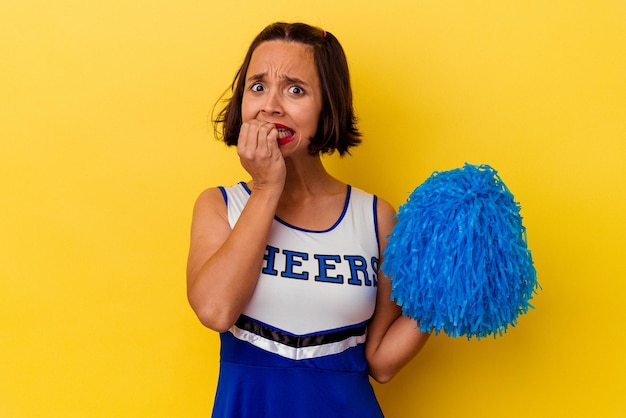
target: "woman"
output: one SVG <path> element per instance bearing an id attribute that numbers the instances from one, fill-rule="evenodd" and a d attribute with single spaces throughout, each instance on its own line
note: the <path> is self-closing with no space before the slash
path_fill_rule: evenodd
<path id="1" fill-rule="evenodd" d="M 429 337 L 390 300 L 390 280 L 378 272 L 387 235 L 392 230 L 394 210 L 388 203 L 331 177 L 322 164 L 321 154 L 337 151 L 342 156 L 361 141 L 355 118 L 347 63 L 342 47 L 331 33 L 300 23 L 275 23 L 265 28 L 252 43 L 233 83 L 233 95 L 215 122 L 228 145 L 236 145 L 241 164 L 252 178 L 246 183 L 208 189 L 199 196 L 194 209 L 187 276 L 189 302 L 203 324 L 221 334 L 220 372 L 213 417 L 382 417 L 368 375 L 380 382 L 388 382 L 420 349 Z"/>

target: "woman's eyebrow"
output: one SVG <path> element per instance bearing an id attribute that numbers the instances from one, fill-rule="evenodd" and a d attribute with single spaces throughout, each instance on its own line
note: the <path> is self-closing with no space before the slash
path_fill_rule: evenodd
<path id="1" fill-rule="evenodd" d="M 263 79 L 268 74 L 266 73 L 257 73 L 259 74 L 255 74 L 248 77 L 247 80 L 248 82 L 253 81 L 258 81 Z"/>
<path id="2" fill-rule="evenodd" d="M 299 84 L 307 86 L 310 84 L 307 82 L 297 77 L 286 75 L 280 75 L 279 77 L 286 80 L 291 83 L 295 84 Z M 268 73 L 267 72 L 263 72 L 263 73 L 254 74 L 248 77 L 247 80 L 249 82 L 255 81 L 259 81 L 265 79 Z"/>
<path id="3" fill-rule="evenodd" d="M 289 76 L 286 75 L 281 77 L 284 78 L 291 83 L 296 84 L 306 85 L 310 84 L 301 79 L 296 77 L 290 76 Z"/>

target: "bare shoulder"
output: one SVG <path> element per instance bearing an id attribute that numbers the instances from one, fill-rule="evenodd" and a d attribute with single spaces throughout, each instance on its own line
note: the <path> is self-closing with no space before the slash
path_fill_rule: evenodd
<path id="1" fill-rule="evenodd" d="M 200 193 L 196 200 L 193 211 L 192 226 L 192 233 L 199 233 L 203 235 L 207 233 L 214 233 L 216 228 L 219 230 L 220 226 L 228 225 L 228 219 L 226 203 L 222 191 L 216 187 L 206 189 Z"/>
<path id="2" fill-rule="evenodd" d="M 220 188 L 209 188 L 200 193 L 196 200 L 193 211 L 191 230 L 191 236 L 188 263 L 188 276 L 193 276 L 208 257 L 213 254 L 226 239 L 231 230 L 228 221 L 228 217 L 226 204 Z"/>
<path id="3" fill-rule="evenodd" d="M 212 187 L 206 189 L 199 194 L 196 200 L 195 204 L 194 209 L 200 209 L 200 210 L 212 208 L 216 209 L 220 207 L 225 208 L 225 204 L 222 192 L 219 187 Z"/>
<path id="4" fill-rule="evenodd" d="M 379 227 L 379 234 L 385 237 L 390 233 L 395 223 L 395 216 L 396 212 L 394 208 L 390 203 L 378 197 L 377 202 L 377 219 Z"/>
<path id="5" fill-rule="evenodd" d="M 379 215 L 379 216 L 392 217 L 394 216 L 396 212 L 394 208 L 390 203 L 383 199 L 379 198 L 377 200 L 377 211 Z"/>

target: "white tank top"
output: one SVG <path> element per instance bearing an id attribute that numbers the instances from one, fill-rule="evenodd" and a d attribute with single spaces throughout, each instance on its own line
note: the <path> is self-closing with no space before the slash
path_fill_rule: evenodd
<path id="1" fill-rule="evenodd" d="M 352 326 L 370 320 L 374 310 L 377 287 L 377 273 L 379 261 L 379 247 L 376 214 L 376 196 L 347 185 L 344 210 L 333 226 L 323 231 L 313 231 L 300 228 L 275 217 L 270 231 L 261 272 L 253 296 L 244 310 L 243 314 L 276 329 L 295 335 L 305 335 Z M 250 195 L 250 191 L 243 182 L 229 187 L 220 187 L 227 205 L 230 226 L 234 227 Z"/>

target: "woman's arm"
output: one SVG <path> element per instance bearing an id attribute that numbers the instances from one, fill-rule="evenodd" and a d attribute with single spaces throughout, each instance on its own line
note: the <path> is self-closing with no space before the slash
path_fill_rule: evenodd
<path id="1" fill-rule="evenodd" d="M 219 332 L 227 331 L 240 315 L 251 296 L 259 276 L 268 233 L 275 211 L 277 199 L 270 194 L 254 191 L 251 196 L 235 227 L 231 230 L 228 222 L 226 207 L 220 189 L 208 189 L 199 196 L 195 205 L 192 223 L 190 248 L 187 266 L 187 295 L 191 306 L 202 323 L 206 326 Z"/>
<path id="2" fill-rule="evenodd" d="M 227 210 L 222 194 L 218 188 L 209 189 L 202 193 L 196 201 L 192 221 L 190 249 L 187 266 L 187 294 L 191 306 L 202 323 L 206 326 L 219 332 L 227 331 L 237 319 L 250 299 L 257 283 L 269 232 L 284 185 L 285 177 L 285 164 L 276 141 L 276 129 L 273 125 L 255 121 L 251 121 L 242 125 L 238 148 L 238 152 L 242 165 L 253 177 L 252 193 L 235 226 L 231 229 L 228 221 Z"/>
<path id="3" fill-rule="evenodd" d="M 401 308 L 391 300 L 391 282 L 389 278 L 383 275 L 379 268 L 376 308 L 371 322 L 368 328 L 368 334 L 366 344 L 366 357 L 368 362 L 370 375 L 378 382 L 385 383 L 391 380 L 421 349 L 427 341 L 431 334 L 420 332 L 416 321 L 401 314 Z M 380 263 L 382 264 L 382 254 L 387 242 L 387 237 L 391 232 L 394 223 L 393 218 L 395 211 L 387 202 L 378 199 L 378 215 L 379 237 L 381 248 L 381 258 Z"/>

